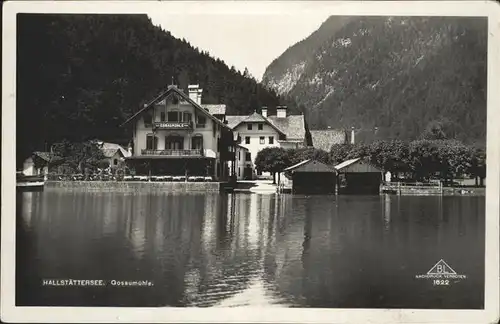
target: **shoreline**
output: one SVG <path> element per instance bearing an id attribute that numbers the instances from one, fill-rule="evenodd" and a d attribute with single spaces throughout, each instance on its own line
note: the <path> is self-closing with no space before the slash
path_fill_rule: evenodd
<path id="1" fill-rule="evenodd" d="M 45 188 L 55 189 L 78 190 L 98 190 L 121 191 L 155 191 L 178 192 L 202 192 L 221 193 L 226 191 L 231 186 L 226 182 L 174 182 L 170 181 L 166 182 L 158 181 L 151 182 L 139 181 L 69 181 L 49 180 L 45 182 Z M 428 188 L 408 187 L 398 190 L 390 186 L 381 186 L 379 195 L 391 194 L 409 196 L 485 196 L 485 187 L 458 187 Z M 243 187 L 237 185 L 232 192 L 239 193 L 245 193 L 268 194 L 277 193 L 276 186 L 264 183 L 253 186 Z"/>

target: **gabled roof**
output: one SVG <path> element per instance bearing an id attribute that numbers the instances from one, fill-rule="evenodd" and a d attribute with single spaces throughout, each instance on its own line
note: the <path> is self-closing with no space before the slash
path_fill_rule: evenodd
<path id="1" fill-rule="evenodd" d="M 301 162 L 288 168 L 283 171 L 288 172 L 326 172 L 335 173 L 335 169 L 332 167 L 326 164 L 316 160 L 310 160 L 310 159 Z"/>
<path id="2" fill-rule="evenodd" d="M 127 157 L 131 155 L 127 150 L 120 145 L 115 143 L 104 142 L 99 140 L 95 140 L 100 147 L 101 150 L 105 156 L 105 157 L 109 158 L 114 156 L 117 151 L 121 151 L 120 152 L 123 157 Z"/>
<path id="3" fill-rule="evenodd" d="M 226 120 L 228 121 L 228 126 L 232 129 L 237 128 L 240 124 L 245 123 L 263 123 L 267 124 L 273 128 L 278 132 L 282 134 L 287 135 L 279 128 L 275 126 L 272 122 L 255 111 L 251 115 L 247 116 L 226 116 Z"/>
<path id="4" fill-rule="evenodd" d="M 208 109 L 209 113 L 213 115 L 225 115 L 226 111 L 226 105 L 224 104 L 202 104 L 201 107 L 205 109 Z"/>
<path id="5" fill-rule="evenodd" d="M 47 162 L 49 162 L 54 156 L 53 154 L 49 152 L 36 151 L 32 153 L 34 154 L 33 155 L 38 157 Z"/>
<path id="6" fill-rule="evenodd" d="M 305 121 L 304 115 L 290 115 L 284 118 L 279 118 L 274 115 L 267 118 L 273 125 L 286 135 L 286 139 L 289 140 L 298 139 L 303 140 L 306 134 Z"/>
<path id="7" fill-rule="evenodd" d="M 123 123 L 120 126 L 124 125 L 135 119 L 147 110 L 151 108 L 157 103 L 171 95 L 175 93 L 181 97 L 185 101 L 189 103 L 208 117 L 214 121 L 222 127 L 229 127 L 221 121 L 215 117 L 201 106 L 191 99 L 181 90 L 174 85 L 170 85 L 168 89 L 163 92 L 154 99 L 147 104 Z"/>
<path id="8" fill-rule="evenodd" d="M 320 149 L 329 152 L 333 144 L 342 144 L 346 143 L 347 139 L 347 135 L 345 131 L 341 129 L 329 129 L 325 130 L 310 130 L 312 140 L 312 144 L 314 148 Z"/>
<path id="9" fill-rule="evenodd" d="M 36 151 L 31 154 L 47 162 L 52 162 L 54 163 L 59 161 L 63 159 L 62 158 L 50 152 Z"/>

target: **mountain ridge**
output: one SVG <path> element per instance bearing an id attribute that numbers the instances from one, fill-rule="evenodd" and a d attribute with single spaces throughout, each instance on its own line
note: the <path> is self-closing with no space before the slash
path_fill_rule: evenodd
<path id="1" fill-rule="evenodd" d="M 304 58 L 303 50 L 294 55 L 294 45 L 267 68 L 262 82 L 277 92 L 289 96 L 304 108 L 312 129 L 322 129 L 328 126 L 336 128 L 378 129 L 378 137 L 384 139 L 417 139 L 426 131 L 428 124 L 439 125 L 447 136 L 468 142 L 485 143 L 486 98 L 487 20 L 479 18 L 457 17 L 444 18 L 438 17 L 361 17 L 347 20 L 339 27 L 324 23 L 320 27 L 322 35 L 327 35 L 329 31 L 332 36 L 307 40 L 309 51 L 306 62 L 298 69 L 293 60 Z M 292 79 L 286 75 L 294 75 L 294 83 L 287 83 Z"/>

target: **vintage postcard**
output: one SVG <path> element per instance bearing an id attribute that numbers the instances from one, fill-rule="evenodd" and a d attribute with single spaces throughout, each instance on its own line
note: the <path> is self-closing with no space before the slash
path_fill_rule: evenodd
<path id="1" fill-rule="evenodd" d="M 492 1 L 388 1 L 347 2 L 339 1 L 7 1 L 3 7 L 3 53 L 1 319 L 5 322 L 143 322 L 434 323 L 494 323 L 499 321 L 500 6 Z"/>

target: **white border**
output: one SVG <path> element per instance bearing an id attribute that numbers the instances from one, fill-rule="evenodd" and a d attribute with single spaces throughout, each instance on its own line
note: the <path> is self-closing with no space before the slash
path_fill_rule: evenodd
<path id="1" fill-rule="evenodd" d="M 1 319 L 6 322 L 222 322 L 280 322 L 301 323 L 305 322 L 326 323 L 396 323 L 493 323 L 499 320 L 499 224 L 500 142 L 500 128 L 497 124 L 500 120 L 500 41 L 500 7 L 494 1 L 437 1 L 433 2 L 415 1 L 383 1 L 353 2 L 331 1 L 290 2 L 280 1 L 267 2 L 199 1 L 164 2 L 154 1 L 95 1 L 81 2 L 11 1 L 3 4 L 3 73 L 2 164 L 1 283 Z M 16 32 L 16 13 L 146 13 L 158 10 L 159 6 L 168 8 L 170 14 L 249 14 L 253 15 L 299 13 L 304 14 L 329 11 L 332 15 L 456 16 L 489 16 L 488 59 L 487 166 L 488 181 L 486 195 L 486 213 L 485 310 L 473 310 L 357 309 L 312 309 L 230 308 L 226 309 L 170 308 L 117 308 L 65 307 L 16 307 L 14 298 L 15 276 L 15 145 L 11 138 L 15 138 Z"/>

